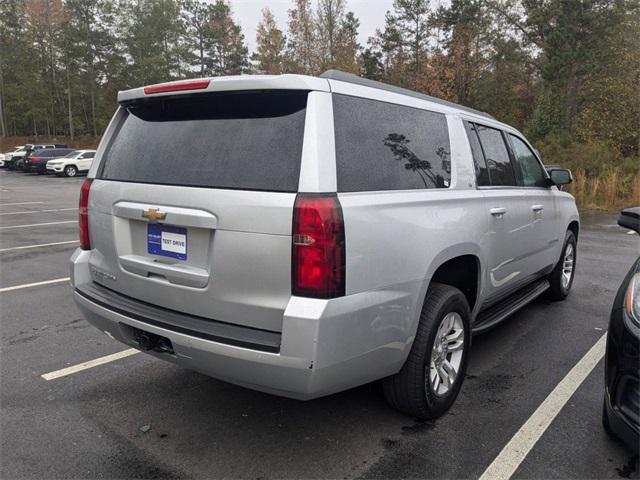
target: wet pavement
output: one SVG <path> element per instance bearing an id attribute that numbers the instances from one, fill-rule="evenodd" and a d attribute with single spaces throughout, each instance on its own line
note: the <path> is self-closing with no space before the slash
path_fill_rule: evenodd
<path id="1" fill-rule="evenodd" d="M 620 282 L 639 252 L 640 240 L 615 224 L 616 215 L 583 211 L 576 276 L 572 293 L 565 302 L 552 303 L 540 298 L 493 331 L 475 338 L 467 378 L 455 406 L 437 422 L 420 422 L 387 408 L 377 383 L 309 402 L 298 402 L 244 389 L 139 354 L 48 382 L 39 375 L 126 349 L 87 324 L 73 304 L 70 287 L 64 282 L 1 293 L 0 478 L 8 478 L 398 478 L 478 478 L 506 444 L 565 375 L 606 331 L 610 307 Z M 603 366 L 601 361 L 571 398 L 516 472 L 514 478 L 638 478 L 637 457 L 603 431 L 600 418 L 603 394 Z M 0 230 L 0 249 L 76 240 L 77 230 L 75 207 L 82 179 L 64 179 L 0 171 L 0 213 L 25 212 L 60 209 L 56 212 L 0 215 L 0 227 L 27 225 L 34 226 Z M 76 244 L 0 251 L 0 288 L 68 277 L 68 259 Z"/>

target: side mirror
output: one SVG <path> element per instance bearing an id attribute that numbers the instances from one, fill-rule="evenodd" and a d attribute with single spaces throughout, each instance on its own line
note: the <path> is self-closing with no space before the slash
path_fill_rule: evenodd
<path id="1" fill-rule="evenodd" d="M 618 224 L 622 227 L 627 228 L 636 232 L 640 234 L 640 207 L 633 208 L 628 208 L 621 211 L 618 220 Z"/>
<path id="2" fill-rule="evenodd" d="M 557 168 L 547 170 L 550 176 L 551 182 L 555 185 L 559 186 L 569 184 L 573 181 L 572 175 L 570 170 L 567 169 Z"/>

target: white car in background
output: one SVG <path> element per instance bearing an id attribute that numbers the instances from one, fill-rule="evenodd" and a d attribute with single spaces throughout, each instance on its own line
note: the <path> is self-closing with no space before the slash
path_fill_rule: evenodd
<path id="1" fill-rule="evenodd" d="M 16 146 L 4 153 L 0 153 L 0 168 L 3 168 L 5 165 L 5 159 L 11 158 L 12 154 L 24 148 L 24 146 Z"/>
<path id="2" fill-rule="evenodd" d="M 73 177 L 82 172 L 86 172 L 90 169 L 96 150 L 75 150 L 65 156 L 48 161 L 46 168 L 48 173 L 54 173 L 59 176 L 62 175 L 69 177 Z"/>

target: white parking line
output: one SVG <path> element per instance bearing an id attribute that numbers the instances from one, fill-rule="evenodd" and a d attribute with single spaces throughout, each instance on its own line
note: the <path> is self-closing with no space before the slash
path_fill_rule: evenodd
<path id="1" fill-rule="evenodd" d="M 0 227 L 0 230 L 4 230 L 22 228 L 41 226 L 55 225 L 77 223 L 77 220 L 73 220 L 71 221 L 51 222 L 34 224 L 20 225 Z"/>
<path id="2" fill-rule="evenodd" d="M 8 287 L 0 288 L 0 293 L 2 293 L 17 290 L 34 287 L 65 282 L 70 280 L 69 276 L 64 278 L 62 278 L 44 281 L 26 284 L 19 285 Z"/>
<path id="3" fill-rule="evenodd" d="M 510 478 L 564 406 L 602 358 L 605 354 L 606 338 L 606 333 L 595 344 L 580 360 L 553 390 L 531 416 L 516 433 L 481 476 L 479 480 L 506 480 Z"/>
<path id="4" fill-rule="evenodd" d="M 40 202 L 36 201 L 34 202 L 24 202 L 8 203 L 0 204 L 0 208 L 2 206 L 24 205 L 35 204 L 41 204 L 45 202 Z"/>
<path id="5" fill-rule="evenodd" d="M 68 244 L 79 243 L 79 240 L 71 240 L 69 241 L 65 241 L 34 245 L 21 246 L 8 248 L 0 249 L 0 253 L 5 252 L 20 250 L 37 248 Z"/>
<path id="6" fill-rule="evenodd" d="M 69 367 L 41 375 L 42 378 L 48 381 L 73 374 L 85 370 L 133 355 L 141 351 L 132 348 L 117 353 L 105 356 L 92 360 Z"/>
<path id="7" fill-rule="evenodd" d="M 25 214 L 42 213 L 57 212 L 70 211 L 77 210 L 77 206 L 73 208 L 56 209 L 40 210 L 25 211 L 9 212 L 4 212 L 0 213 L 0 216 L 11 215 Z"/>

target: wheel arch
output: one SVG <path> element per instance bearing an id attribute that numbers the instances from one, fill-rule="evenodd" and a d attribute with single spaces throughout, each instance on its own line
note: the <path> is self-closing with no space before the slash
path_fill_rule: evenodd
<path id="1" fill-rule="evenodd" d="M 568 230 L 572 231 L 577 241 L 578 237 L 580 228 L 579 223 L 577 220 L 572 220 L 569 224 L 567 228 L 567 230 Z"/>
<path id="2" fill-rule="evenodd" d="M 444 283 L 460 289 L 467 298 L 473 316 L 477 308 L 482 303 L 481 298 L 483 271 L 484 262 L 479 245 L 472 243 L 461 243 L 450 246 L 435 256 L 427 269 L 415 314 L 416 320 L 413 331 L 417 330 L 417 322 L 426 297 L 428 289 L 432 282 Z M 468 270 L 464 269 L 465 265 L 471 269 L 472 275 L 468 275 Z"/>
<path id="3" fill-rule="evenodd" d="M 478 303 L 481 281 L 481 263 L 480 258 L 477 252 L 469 252 L 465 253 L 459 252 L 459 254 L 450 257 L 446 259 L 442 259 L 432 271 L 425 292 L 425 297 L 430 285 L 435 282 L 452 286 L 459 289 L 465 296 L 469 304 L 470 311 L 473 311 Z"/>

